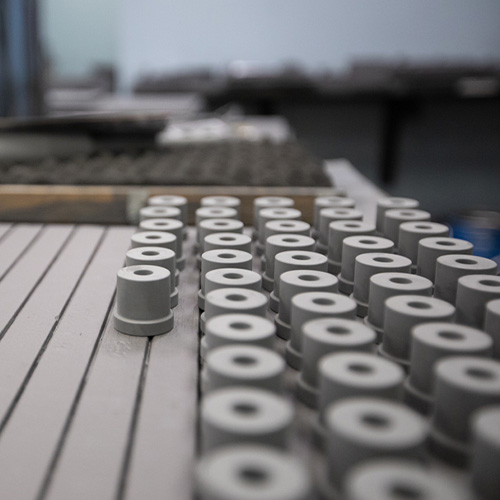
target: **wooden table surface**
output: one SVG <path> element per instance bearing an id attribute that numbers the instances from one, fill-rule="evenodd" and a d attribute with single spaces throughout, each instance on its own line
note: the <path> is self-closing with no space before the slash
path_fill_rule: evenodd
<path id="1" fill-rule="evenodd" d="M 190 499 L 195 443 L 198 363 L 197 315 L 193 313 L 198 285 L 197 274 L 187 272 L 181 273 L 179 306 L 175 309 L 176 325 L 171 333 L 151 339 L 127 336 L 116 332 L 111 321 L 117 271 L 122 265 L 134 228 L 124 227 L 19 224 L 13 225 L 1 224 L 0 232 L 0 499 L 34 499 Z"/>

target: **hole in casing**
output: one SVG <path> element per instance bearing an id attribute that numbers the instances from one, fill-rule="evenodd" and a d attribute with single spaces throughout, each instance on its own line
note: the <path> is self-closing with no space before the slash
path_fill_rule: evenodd
<path id="1" fill-rule="evenodd" d="M 222 253 L 218 255 L 218 257 L 224 259 L 228 259 L 235 258 L 236 256 L 235 254 L 229 253 Z"/>
<path id="2" fill-rule="evenodd" d="M 427 496 L 420 490 L 418 490 L 414 485 L 400 484 L 402 483 L 393 485 L 390 489 L 391 498 L 395 500 L 422 500 Z"/>
<path id="3" fill-rule="evenodd" d="M 239 365 L 248 366 L 256 364 L 256 359 L 252 357 L 248 356 L 241 355 L 233 358 L 233 362 Z"/>
<path id="4" fill-rule="evenodd" d="M 227 273 L 223 274 L 223 277 L 227 279 L 242 279 L 243 277 L 243 275 L 238 273 Z"/>
<path id="5" fill-rule="evenodd" d="M 239 475 L 242 480 L 247 483 L 257 486 L 267 481 L 269 477 L 267 471 L 259 468 L 256 466 L 250 466 L 244 468 L 239 471 Z"/>
<path id="6" fill-rule="evenodd" d="M 318 297 L 320 298 L 315 298 L 311 301 L 315 304 L 318 305 L 326 306 L 333 305 L 335 304 L 335 301 L 331 299 Z"/>
<path id="7" fill-rule="evenodd" d="M 449 340 L 462 340 L 464 339 L 464 335 L 460 333 L 452 331 L 446 330 L 442 331 L 439 331 L 438 334 L 439 337 Z"/>
<path id="8" fill-rule="evenodd" d="M 337 335 L 343 335 L 351 333 L 351 330 L 345 327 L 339 326 L 328 326 L 326 329 L 328 332 Z"/>
<path id="9" fill-rule="evenodd" d="M 394 259 L 387 257 L 374 257 L 373 260 L 374 262 L 385 263 L 389 263 L 394 262 Z"/>
<path id="10" fill-rule="evenodd" d="M 231 294 L 226 296 L 226 299 L 235 302 L 241 302 L 247 300 L 247 297 L 243 295 L 239 294 Z"/>
<path id="11" fill-rule="evenodd" d="M 304 261 L 310 260 L 311 258 L 309 256 L 305 255 L 292 255 L 291 258 L 295 260 Z"/>
<path id="12" fill-rule="evenodd" d="M 479 284 L 490 287 L 500 287 L 500 281 L 496 281 L 491 279 L 483 279 L 479 281 Z"/>
<path id="13" fill-rule="evenodd" d="M 368 413 L 363 415 L 361 420 L 365 424 L 371 427 L 382 429 L 383 428 L 387 428 L 390 424 L 389 419 L 384 415 L 373 413 Z"/>
<path id="14" fill-rule="evenodd" d="M 133 274 L 141 276 L 153 275 L 153 271 L 146 269 L 144 269 L 134 270 Z"/>
<path id="15" fill-rule="evenodd" d="M 241 402 L 243 403 L 237 403 L 233 405 L 233 410 L 237 413 L 241 414 L 242 415 L 253 415 L 257 413 L 258 409 L 256 405 L 249 403 Z"/>
<path id="16" fill-rule="evenodd" d="M 237 330 L 247 330 L 251 328 L 251 324 L 243 322 L 234 322 L 229 325 L 230 328 Z"/>
<path id="17" fill-rule="evenodd" d="M 484 368 L 473 368 L 475 367 L 466 369 L 466 374 L 473 378 L 477 379 L 486 380 L 491 380 L 495 378 L 495 374 L 491 371 Z"/>
<path id="18" fill-rule="evenodd" d="M 298 278 L 299 279 L 303 281 L 314 282 L 314 281 L 318 281 L 320 278 L 317 276 L 315 275 L 305 274 L 303 275 L 299 275 Z"/>
<path id="19" fill-rule="evenodd" d="M 455 260 L 456 263 L 466 265 L 474 265 L 478 263 L 474 260 L 469 258 L 459 258 Z"/>
<path id="20" fill-rule="evenodd" d="M 398 277 L 393 277 L 389 279 L 390 282 L 398 284 L 411 284 L 412 282 L 412 280 L 408 278 Z"/>
<path id="21" fill-rule="evenodd" d="M 416 309 L 425 310 L 430 309 L 433 307 L 431 305 L 425 302 L 411 301 L 413 302 L 408 302 L 408 304 L 407 305 L 412 308 Z"/>
<path id="22" fill-rule="evenodd" d="M 349 370 L 360 374 L 364 374 L 373 373 L 373 368 L 369 365 L 361 363 L 353 363 L 348 366 Z"/>

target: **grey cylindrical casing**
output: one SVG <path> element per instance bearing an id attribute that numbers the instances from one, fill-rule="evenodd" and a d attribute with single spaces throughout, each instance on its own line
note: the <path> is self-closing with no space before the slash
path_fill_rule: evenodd
<path id="1" fill-rule="evenodd" d="M 205 276 L 205 292 L 207 294 L 214 290 L 222 288 L 243 288 L 257 291 L 261 290 L 262 279 L 259 273 L 247 269 L 235 268 L 220 268 L 207 272 Z"/>
<path id="2" fill-rule="evenodd" d="M 267 309 L 268 301 L 267 297 L 263 293 L 253 290 L 241 288 L 220 288 L 206 294 L 205 309 L 205 320 L 208 321 L 209 319 L 221 314 L 227 314 L 241 312 L 241 313 L 265 317 Z"/>
<path id="3" fill-rule="evenodd" d="M 319 231 L 320 221 L 320 210 L 327 208 L 355 208 L 355 201 L 351 199 L 347 198 L 343 196 L 325 196 L 323 197 L 316 197 L 314 201 L 314 207 L 313 226 L 316 231 Z"/>
<path id="4" fill-rule="evenodd" d="M 421 417 L 410 409 L 401 404 L 387 400 L 367 398 L 349 398 L 331 405 L 327 409 L 325 415 L 325 422 L 328 432 L 327 456 L 329 477 L 334 485 L 341 486 L 346 473 L 357 464 L 371 458 L 396 457 L 420 460 L 424 457 L 424 446 L 427 435 L 427 425 Z"/>
<path id="5" fill-rule="evenodd" d="M 410 461 L 393 458 L 381 459 L 376 458 L 355 467 L 348 473 L 344 484 L 345 500 L 400 500 L 404 499 L 433 500 L 469 500 L 468 495 L 454 483 L 453 479 L 448 477 L 442 473 L 420 464 Z"/>
<path id="6" fill-rule="evenodd" d="M 176 264 L 177 270 L 180 270 L 182 265 L 177 262 L 177 237 L 173 234 L 169 232 L 153 231 L 136 232 L 131 238 L 131 248 L 146 247 L 159 247 L 169 249 L 176 253 Z"/>
<path id="7" fill-rule="evenodd" d="M 158 247 L 137 247 L 129 250 L 126 254 L 126 266 L 145 265 L 152 265 L 162 267 L 166 269 L 171 273 L 170 286 L 170 304 L 173 309 L 178 303 L 178 290 L 176 286 L 175 274 L 179 272 L 176 268 L 176 256 L 174 251 L 170 249 Z"/>
<path id="8" fill-rule="evenodd" d="M 206 356 L 203 370 L 206 378 L 206 383 L 204 387 L 204 392 L 220 389 L 226 387 L 242 386 L 259 388 L 278 393 L 283 392 L 283 379 L 285 367 L 283 357 L 267 348 L 251 345 L 228 345 L 211 350 Z"/>
<path id="9" fill-rule="evenodd" d="M 398 247 L 399 254 L 407 257 L 411 260 L 413 265 L 416 266 L 418 254 L 418 242 L 422 239 L 428 237 L 449 237 L 449 227 L 443 224 L 426 221 L 424 222 L 404 222 L 399 226 Z"/>
<path id="10" fill-rule="evenodd" d="M 201 294 L 205 295 L 205 274 L 215 269 L 228 268 L 238 268 L 252 270 L 252 256 L 250 253 L 239 250 L 216 249 L 207 251 L 202 254 L 200 281 L 201 287 Z"/>
<path id="11" fill-rule="evenodd" d="M 318 404 L 320 415 L 320 422 L 324 423 L 325 412 L 329 405 L 346 398 L 366 396 L 394 400 L 401 400 L 404 377 L 404 372 L 399 365 L 367 352 L 343 352 L 329 354 L 320 359 L 318 368 L 319 376 L 319 393 Z"/>
<path id="12" fill-rule="evenodd" d="M 248 314 L 240 313 L 234 313 L 216 316 L 206 322 L 206 334 L 203 340 L 206 342 L 207 351 L 222 346 L 236 344 L 241 344 L 258 346 L 270 349 L 273 349 L 275 344 L 275 328 L 272 322 L 266 318 Z"/>
<path id="13" fill-rule="evenodd" d="M 451 303 L 455 305 L 456 299 L 456 294 L 459 278 L 471 274 L 483 274 L 497 275 L 498 266 L 496 262 L 487 258 L 469 255 L 465 256 L 460 254 L 456 255 L 455 254 L 439 256 L 436 262 L 435 283 L 434 296 Z"/>
<path id="14" fill-rule="evenodd" d="M 325 355 L 346 351 L 356 351 L 373 352 L 376 335 L 374 331 L 366 326 L 356 321 L 336 318 L 321 318 L 305 322 L 302 327 L 302 364 L 301 371 L 298 381 L 298 396 L 307 406 L 316 407 L 319 387 L 318 364 Z"/>
<path id="15" fill-rule="evenodd" d="M 282 273 L 280 277 L 280 292 L 279 313 L 275 320 L 278 336 L 286 340 L 290 339 L 291 321 L 291 302 L 293 297 L 298 294 L 310 291 L 321 291 L 334 293 L 338 291 L 338 279 L 334 276 L 324 271 L 306 270 L 293 270 Z"/>
<path id="16" fill-rule="evenodd" d="M 266 222 L 264 232 L 265 242 L 268 237 L 276 234 L 296 234 L 300 235 L 309 236 L 311 227 L 309 223 L 299 220 L 271 220 L 273 221 Z"/>
<path id="17" fill-rule="evenodd" d="M 279 312 L 280 290 L 280 276 L 285 272 L 292 270 L 314 270 L 327 272 L 327 257 L 312 251 L 305 251 L 293 250 L 279 253 L 275 256 L 274 277 L 274 287 L 270 297 L 270 308 L 275 312 Z"/>
<path id="18" fill-rule="evenodd" d="M 264 250 L 265 240 L 265 227 L 266 223 L 271 221 L 278 220 L 300 220 L 302 216 L 301 211 L 294 208 L 280 208 L 269 208 L 263 209 L 259 211 L 258 236 L 258 243 L 260 246 L 262 251 Z"/>
<path id="19" fill-rule="evenodd" d="M 319 219 L 319 225 L 318 246 L 321 251 L 326 254 L 328 249 L 329 227 L 330 223 L 342 220 L 354 220 L 361 221 L 363 218 L 363 214 L 361 211 L 354 208 L 325 208 L 320 210 Z"/>
<path id="20" fill-rule="evenodd" d="M 262 209 L 269 208 L 289 208 L 293 207 L 295 202 L 292 198 L 275 196 L 269 196 L 265 197 L 258 197 L 254 199 L 253 204 L 253 223 L 255 231 L 258 235 L 259 227 L 259 214 Z"/>
<path id="21" fill-rule="evenodd" d="M 420 239 L 418 245 L 417 268 L 416 273 L 427 278 L 434 282 L 435 278 L 436 261 L 439 256 L 450 254 L 462 254 L 467 255 L 472 254 L 473 249 L 473 245 L 469 242 L 465 240 L 455 238 L 439 237 L 429 237 Z"/>
<path id="22" fill-rule="evenodd" d="M 311 481 L 306 467 L 290 453 L 280 451 L 267 446 L 255 444 L 237 444 L 233 446 L 226 446 L 204 456 L 197 464 L 196 485 L 197 493 L 196 497 L 202 500 L 271 500 L 310 500 L 312 492 Z"/>
<path id="23" fill-rule="evenodd" d="M 368 309 L 368 314 L 366 318 L 366 323 L 377 331 L 378 335 L 378 343 L 382 341 L 385 302 L 388 298 L 399 295 L 415 295 L 432 296 L 432 282 L 423 277 L 406 273 L 394 272 L 384 272 L 371 276 L 370 283 Z"/>
<path id="24" fill-rule="evenodd" d="M 419 206 L 419 201 L 410 198 L 392 197 L 388 197 L 386 198 L 382 198 L 377 201 L 376 224 L 376 231 L 379 233 L 383 233 L 384 227 L 384 219 L 386 211 L 392 209 L 417 209 Z"/>
<path id="25" fill-rule="evenodd" d="M 394 243 L 386 238 L 374 236 L 363 236 L 352 236 L 346 237 L 343 241 L 342 259 L 341 270 L 339 277 L 339 289 L 342 293 L 349 294 L 353 292 L 354 286 L 354 282 L 355 260 L 357 256 L 365 253 L 378 252 L 392 253 L 394 249 Z"/>
<path id="26" fill-rule="evenodd" d="M 393 241 L 398 248 L 399 244 L 399 233 L 401 224 L 408 222 L 413 222 L 430 221 L 431 215 L 429 212 L 417 209 L 390 209 L 385 212 L 383 227 L 384 236 Z"/>
<path id="27" fill-rule="evenodd" d="M 217 233 L 211 234 L 205 237 L 205 251 L 220 249 L 227 249 L 244 251 L 250 253 L 251 253 L 251 237 L 244 234 L 219 232 L 221 233 Z"/>
<path id="28" fill-rule="evenodd" d="M 201 207 L 217 207 L 232 208 L 237 211 L 237 215 L 239 218 L 240 214 L 241 202 L 239 198 L 231 196 L 216 195 L 214 196 L 208 196 L 201 198 L 200 203 Z"/>
<path id="29" fill-rule="evenodd" d="M 492 337 L 493 343 L 493 357 L 500 360 L 500 299 L 494 299 L 496 300 L 489 301 L 486 306 L 485 320 L 484 323 L 484 331 L 488 333 Z"/>
<path id="30" fill-rule="evenodd" d="M 494 360 L 476 357 L 449 357 L 441 360 L 436 364 L 435 400 L 432 418 L 432 450 L 442 458 L 453 463 L 462 463 L 470 452 L 471 438 L 471 417 L 476 410 L 486 406 L 500 404 L 500 362 Z"/>
<path id="31" fill-rule="evenodd" d="M 438 322 L 443 321 L 452 321 L 456 309 L 450 304 L 441 300 L 418 295 L 402 295 L 389 298 L 385 303 L 383 341 L 379 348 L 379 352 L 385 357 L 399 363 L 407 369 L 410 363 L 411 333 L 413 327 L 422 323 Z"/>
<path id="32" fill-rule="evenodd" d="M 355 319 L 355 314 L 356 306 L 355 302 L 347 297 L 335 293 L 323 292 L 307 292 L 296 295 L 292 298 L 291 315 L 291 335 L 286 347 L 286 360 L 291 367 L 297 370 L 301 369 L 302 359 L 302 346 L 303 332 L 302 327 L 308 321 L 323 317 L 332 318 Z"/>
<path id="33" fill-rule="evenodd" d="M 139 214 L 139 220 L 141 221 L 149 219 L 163 218 L 176 219 L 181 220 L 181 212 L 180 208 L 173 206 L 148 206 L 140 209 Z"/>
<path id="34" fill-rule="evenodd" d="M 198 227 L 199 241 L 199 250 L 202 254 L 206 249 L 205 239 L 208 235 L 216 233 L 236 233 L 241 234 L 243 233 L 244 225 L 242 221 L 235 219 L 206 219 L 201 221 Z"/>
<path id="35" fill-rule="evenodd" d="M 238 219 L 238 212 L 234 208 L 224 207 L 209 207 L 207 206 L 198 208 L 195 213 L 195 222 L 197 229 L 201 221 L 209 219 Z"/>
<path id="36" fill-rule="evenodd" d="M 500 489 L 500 477 L 498 466 L 500 462 L 500 405 L 494 406 L 482 409 L 473 415 L 472 422 L 472 432 L 473 436 L 472 453 L 472 486 L 476 493 L 481 499 L 488 500 L 497 500 Z"/>
<path id="37" fill-rule="evenodd" d="M 121 268 L 117 274 L 117 284 L 116 307 L 114 314 L 114 326 L 119 332 L 137 336 L 152 336 L 166 333 L 172 329 L 174 320 L 170 305 L 171 276 L 168 270 L 160 266 L 139 265 Z"/>
<path id="38" fill-rule="evenodd" d="M 265 244 L 266 269 L 263 278 L 263 286 L 265 290 L 272 291 L 274 287 L 274 265 L 276 255 L 284 251 L 298 250 L 313 251 L 315 244 L 315 240 L 308 236 L 292 234 L 276 234 L 267 238 Z"/>
<path id="39" fill-rule="evenodd" d="M 457 287 L 456 308 L 457 308 L 456 319 L 457 323 L 465 324 L 479 328 L 483 328 L 486 309 L 486 305 L 489 301 L 500 298 L 500 276 L 484 275 L 469 275 L 459 278 Z"/>
<path id="40" fill-rule="evenodd" d="M 427 323 L 415 326 L 412 331 L 410 365 L 409 377 L 405 386 L 406 390 L 406 400 L 413 407 L 422 413 L 429 413 L 433 403 L 434 373 L 435 365 L 440 359 L 450 356 L 477 356 L 490 357 L 492 350 L 492 342 L 490 337 L 482 331 L 466 326 L 443 322 Z"/>
<path id="41" fill-rule="evenodd" d="M 148 205 L 157 207 L 160 206 L 176 207 L 180 209 L 181 213 L 181 220 L 186 228 L 188 224 L 188 199 L 182 196 L 168 195 L 158 195 L 148 198 Z"/>
<path id="42" fill-rule="evenodd" d="M 197 231 L 196 236 L 196 240 L 199 248 L 201 245 L 201 236 L 199 228 L 200 224 L 203 220 L 212 219 L 238 219 L 238 212 L 234 208 L 218 207 L 201 207 L 196 210 L 195 215 L 195 222 Z"/>
<path id="43" fill-rule="evenodd" d="M 333 274 L 338 274 L 341 269 L 343 242 L 344 239 L 350 236 L 371 235 L 375 234 L 375 225 L 371 223 L 359 221 L 342 220 L 329 223 L 328 242 L 328 271 Z"/>
<path id="44" fill-rule="evenodd" d="M 281 449 L 286 447 L 288 436 L 295 412 L 290 402 L 284 398 L 266 390 L 242 387 L 231 387 L 211 392 L 202 399 L 200 412 L 201 428 L 201 445 L 203 453 L 224 446 L 236 443 L 259 443 Z"/>
<path id="45" fill-rule="evenodd" d="M 370 286 L 370 279 L 373 275 L 385 272 L 410 273 L 411 269 L 411 262 L 408 258 L 390 253 L 366 253 L 357 256 L 355 260 L 355 267 L 353 297 L 358 305 L 357 314 L 362 317 L 366 316 L 368 311 L 368 306 Z"/>
<path id="46" fill-rule="evenodd" d="M 183 231 L 184 227 L 182 221 L 175 219 L 147 219 L 140 222 L 139 227 L 139 231 L 149 232 L 154 231 L 165 232 L 173 234 L 176 236 L 175 246 L 177 267 L 180 270 L 184 269 L 185 265 L 185 259 L 183 255 Z"/>

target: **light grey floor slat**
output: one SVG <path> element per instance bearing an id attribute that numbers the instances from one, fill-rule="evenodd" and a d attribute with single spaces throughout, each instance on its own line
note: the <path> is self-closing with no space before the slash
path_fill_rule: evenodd
<path id="1" fill-rule="evenodd" d="M 0 309 L 0 331 L 2 336 L 12 319 L 43 275 L 52 261 L 56 256 L 75 226 L 63 225 L 61 226 L 49 226 L 43 229 L 38 237 L 0 283 L 0 294 L 2 305 Z M 22 251 L 23 247 L 19 247 L 18 252 Z"/>
<path id="2" fill-rule="evenodd" d="M 68 435 L 47 496 L 48 500 L 84 500 L 95 498 L 112 500 L 116 495 L 125 454 L 140 374 L 145 351 L 148 341 L 147 337 L 134 337 L 121 334 L 114 330 L 112 318 L 110 319 L 84 391 Z"/>
<path id="3" fill-rule="evenodd" d="M 35 498 L 47 473 L 47 468 L 56 450 L 63 430 L 72 408 L 112 298 L 116 283 L 116 271 L 122 266 L 133 228 L 110 228 L 81 282 L 21 398 L 0 438 L 0 499 L 31 500 Z M 105 402 L 112 405 L 113 401 Z"/>
<path id="4" fill-rule="evenodd" d="M 0 223 L 0 241 L 8 231 L 12 228 L 12 224 L 8 223 Z"/>
<path id="5" fill-rule="evenodd" d="M 47 337 L 56 324 L 63 309 L 72 291 L 76 285 L 104 231 L 104 227 L 90 226 L 83 226 L 78 228 L 49 271 L 6 333 L 0 343 L 0 396 L 0 423 L 4 418 L 6 413 L 29 371 Z"/>
<path id="6" fill-rule="evenodd" d="M 173 331 L 168 334 L 153 339 L 141 406 L 125 493 L 126 500 L 154 500 L 159 499 L 192 500 L 192 473 L 194 465 L 197 400 L 197 384 L 198 364 L 197 359 L 198 339 L 197 314 L 192 313 L 197 310 L 198 273 L 194 269 L 194 259 L 192 255 L 187 263 L 186 270 L 182 273 L 179 288 L 179 305 L 174 310 L 176 324 Z"/>
<path id="7" fill-rule="evenodd" d="M 19 256 L 33 240 L 42 229 L 42 225 L 36 224 L 19 224 L 13 227 L 12 227 L 8 234 L 2 233 L 6 235 L 0 242 L 0 280 L 19 257 Z"/>

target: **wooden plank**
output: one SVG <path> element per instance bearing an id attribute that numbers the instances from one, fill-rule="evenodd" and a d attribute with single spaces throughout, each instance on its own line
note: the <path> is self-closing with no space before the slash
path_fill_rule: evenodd
<path id="1" fill-rule="evenodd" d="M 6 333 L 0 343 L 0 379 L 2 383 L 0 387 L 0 423 L 5 417 L 6 413 L 24 384 L 28 382 L 26 378 L 42 347 L 55 328 L 70 296 L 89 260 L 104 231 L 102 227 L 92 227 L 88 226 L 78 228 L 42 281 Z"/>
<path id="2" fill-rule="evenodd" d="M 123 265 L 124 257 L 134 230 L 130 228 L 113 228 L 108 231 L 69 304 L 29 383 L 0 436 L 0 498 L 21 500 L 34 499 L 44 484 L 64 442 L 65 430 L 70 428 L 72 416 L 76 409 L 93 353 L 99 339 L 114 293 L 116 281 L 116 271 Z"/>
<path id="3" fill-rule="evenodd" d="M 73 230 L 73 226 L 50 226 L 44 229 L 36 240 L 21 257 L 0 283 L 0 295 L 2 299 L 2 306 L 0 310 L 0 339 L 2 338 L 10 323 L 14 320 L 16 315 L 37 285 L 51 263 Z M 22 251 L 21 247 L 18 252 Z"/>
<path id="4" fill-rule="evenodd" d="M 114 330 L 112 318 L 110 318 L 89 377 L 75 415 L 46 498 L 50 500 L 85 500 L 90 498 L 111 499 L 116 498 L 120 483 L 123 461 L 126 454 L 130 428 L 133 417 L 137 390 L 148 341 L 148 337 L 134 337 L 121 334 Z"/>
<path id="5" fill-rule="evenodd" d="M 313 197 L 327 195 L 335 193 L 335 188 L 287 187 L 205 186 L 73 186 L 2 185 L 0 189 L 0 219 L 13 222 L 26 221 L 36 222 L 41 221 L 83 223 L 124 224 L 134 222 L 133 217 L 150 196 L 162 194 L 182 195 L 188 198 L 190 219 L 190 224 L 194 224 L 194 213 L 202 197 L 214 195 L 231 195 L 241 198 L 242 219 L 247 226 L 253 223 L 253 198 L 260 196 L 286 196 L 294 198 L 298 209 L 303 210 L 303 219 L 310 222 L 313 216 Z"/>
<path id="6" fill-rule="evenodd" d="M 186 270 L 181 274 L 179 286 L 179 304 L 175 309 L 175 327 L 168 335 L 158 336 L 153 339 L 134 444 L 132 458 L 125 493 L 125 499 L 155 500 L 160 498 L 180 500 L 192 500 L 192 478 L 195 456 L 196 415 L 197 410 L 198 340 L 197 314 L 192 313 L 197 310 L 196 296 L 198 289 L 198 275 L 195 265 L 195 257 L 188 246 L 194 239 L 194 230 L 190 227 L 190 234 L 185 251 L 187 258 Z"/>
<path id="7" fill-rule="evenodd" d="M 0 279 L 2 279 L 5 274 L 11 267 L 22 255 L 26 248 L 30 245 L 41 230 L 42 226 L 38 224 L 18 224 L 7 233 L 4 233 L 4 237 L 0 240 Z"/>

